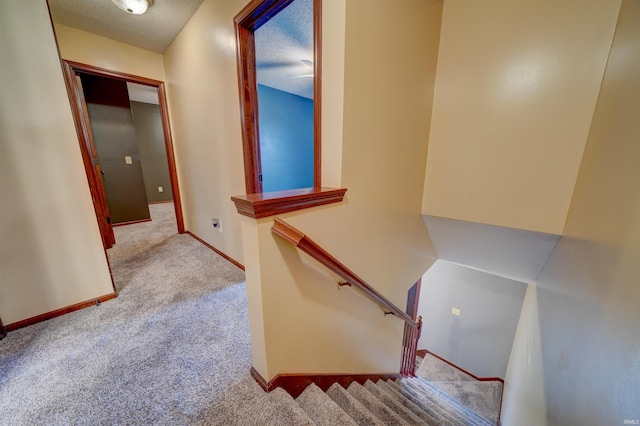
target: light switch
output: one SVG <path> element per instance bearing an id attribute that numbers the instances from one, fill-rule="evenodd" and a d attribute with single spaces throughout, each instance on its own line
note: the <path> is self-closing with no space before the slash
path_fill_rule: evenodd
<path id="1" fill-rule="evenodd" d="M 163 188 L 162 186 L 158 186 L 158 192 L 161 193 L 163 192 Z"/>
<path id="2" fill-rule="evenodd" d="M 125 156 L 125 163 L 128 164 L 132 164 L 132 157 L 130 156 Z"/>
<path id="3" fill-rule="evenodd" d="M 452 308 L 452 314 L 458 316 L 462 315 L 461 314 L 461 310 L 459 308 L 453 307 Z"/>

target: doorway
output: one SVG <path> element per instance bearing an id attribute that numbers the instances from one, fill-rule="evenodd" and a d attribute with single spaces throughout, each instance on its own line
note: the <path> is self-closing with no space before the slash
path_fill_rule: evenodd
<path id="1" fill-rule="evenodd" d="M 117 243 L 113 230 L 113 225 L 138 223 L 151 220 L 149 203 L 173 203 L 177 232 L 181 234 L 185 232 L 164 86 L 164 82 L 64 60 L 65 79 L 69 89 L 71 105 L 86 173 L 105 251 Z M 163 139 L 160 143 L 144 139 L 158 139 Z"/>

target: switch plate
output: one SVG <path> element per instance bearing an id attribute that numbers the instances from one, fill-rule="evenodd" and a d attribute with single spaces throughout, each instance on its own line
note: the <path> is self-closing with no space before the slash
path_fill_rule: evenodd
<path id="1" fill-rule="evenodd" d="M 461 314 L 461 310 L 459 308 L 453 307 L 452 308 L 452 314 L 456 316 L 460 316 Z"/>
<path id="2" fill-rule="evenodd" d="M 158 186 L 158 192 L 161 193 L 163 192 L 163 188 L 162 186 Z"/>
<path id="3" fill-rule="evenodd" d="M 130 156 L 125 156 L 125 164 L 132 164 L 132 157 Z"/>

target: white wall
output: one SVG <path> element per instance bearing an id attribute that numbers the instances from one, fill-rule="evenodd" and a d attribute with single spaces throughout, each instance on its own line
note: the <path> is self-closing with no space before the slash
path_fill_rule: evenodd
<path id="1" fill-rule="evenodd" d="M 615 26 L 620 1 L 588 0 L 578 2 L 569 0 L 508 1 L 498 0 L 458 0 L 445 2 L 444 7 L 423 207 L 423 213 L 447 218 L 560 235 L 564 225 Z"/>
<path id="2" fill-rule="evenodd" d="M 423 328 L 418 348 L 428 350 L 479 377 L 505 377 L 506 372 L 527 286 L 526 284 L 440 260 L 423 275 L 418 312 L 423 318 Z M 460 309 L 460 316 L 452 315 L 453 307 Z"/>
<path id="3" fill-rule="evenodd" d="M 1 185 L 0 250 L 0 315 L 5 325 L 114 292 L 111 281 L 87 182 L 47 7 L 45 0 L 0 1 L 0 140 L 0 181 Z"/>
<path id="4" fill-rule="evenodd" d="M 504 425 L 550 424 L 555 425 L 580 424 L 588 425 L 623 424 L 625 420 L 640 420 L 638 384 L 640 380 L 640 311 L 637 304 L 640 299 L 640 193 L 640 122 L 637 115 L 640 109 L 640 3 L 635 0 L 624 0 L 577 181 L 563 236 L 538 280 L 535 293 L 531 288 L 527 295 L 506 379 L 502 419 Z"/>

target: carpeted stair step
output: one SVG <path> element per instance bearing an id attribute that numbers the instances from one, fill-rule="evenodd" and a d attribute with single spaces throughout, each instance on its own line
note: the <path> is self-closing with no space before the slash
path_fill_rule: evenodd
<path id="1" fill-rule="evenodd" d="M 448 418 L 455 424 L 471 425 L 475 426 L 476 424 L 459 405 L 458 403 L 448 398 L 444 398 L 439 393 L 432 389 L 425 390 L 417 383 L 409 379 L 401 381 L 400 385 L 403 392 L 411 392 L 411 395 L 424 403 L 432 406 Z"/>
<path id="2" fill-rule="evenodd" d="M 360 426 L 370 425 L 375 426 L 383 426 L 386 424 L 380 420 L 359 401 L 355 398 L 341 386 L 335 382 L 327 391 L 327 395 L 337 404 Z"/>
<path id="3" fill-rule="evenodd" d="M 416 375 L 423 378 L 428 381 L 475 381 L 477 380 L 473 377 L 450 365 L 436 357 L 428 353 L 424 358 L 420 360 L 420 365 L 416 370 Z"/>
<path id="4" fill-rule="evenodd" d="M 498 422 L 499 418 L 503 386 L 501 382 L 497 381 L 476 381 L 472 382 L 468 381 L 462 382 L 450 381 L 448 382 L 430 382 L 432 386 L 438 389 L 468 408 L 494 425 Z"/>
<path id="5" fill-rule="evenodd" d="M 470 425 L 486 426 L 491 425 L 491 423 L 468 408 L 433 385 L 433 383 L 427 381 L 422 378 L 418 377 L 403 380 L 402 383 L 414 388 L 417 394 L 425 396 L 445 410 Z"/>
<path id="6" fill-rule="evenodd" d="M 452 426 L 454 425 L 431 409 L 427 410 L 424 410 L 407 398 L 398 390 L 381 379 L 376 384 L 380 389 L 384 391 L 398 402 L 422 419 L 425 424 L 435 426 Z"/>
<path id="7" fill-rule="evenodd" d="M 288 425 L 315 426 L 314 422 L 287 392 L 280 388 L 278 388 L 269 393 L 266 393 L 254 401 L 250 404 L 245 404 L 244 409 L 236 412 L 234 418 L 228 420 L 226 424 L 255 426 L 258 418 L 260 424 L 269 425 Z"/>
<path id="8" fill-rule="evenodd" d="M 422 424 L 426 422 L 422 418 L 395 399 L 379 386 L 375 384 L 371 381 L 367 380 L 364 385 L 365 390 L 366 389 L 379 400 L 385 404 L 403 419 L 410 424 Z M 435 426 L 437 423 L 430 423 Z"/>
<path id="9" fill-rule="evenodd" d="M 354 426 L 358 424 L 343 410 L 324 392 L 314 384 L 310 384 L 296 399 L 296 401 L 313 421 L 317 426 L 333 426 L 337 425 Z"/>
<path id="10" fill-rule="evenodd" d="M 348 387 L 347 390 L 352 396 L 366 406 L 368 410 L 381 420 L 386 425 L 405 426 L 410 424 L 404 420 L 388 406 L 378 399 L 360 384 L 356 382 L 352 382 Z"/>
<path id="11" fill-rule="evenodd" d="M 418 390 L 406 383 L 389 380 L 386 382 L 388 384 L 423 410 L 434 416 L 442 419 L 449 424 L 454 425 L 465 424 L 463 418 L 461 418 L 454 413 L 443 407 L 427 395 L 422 395 Z"/>

